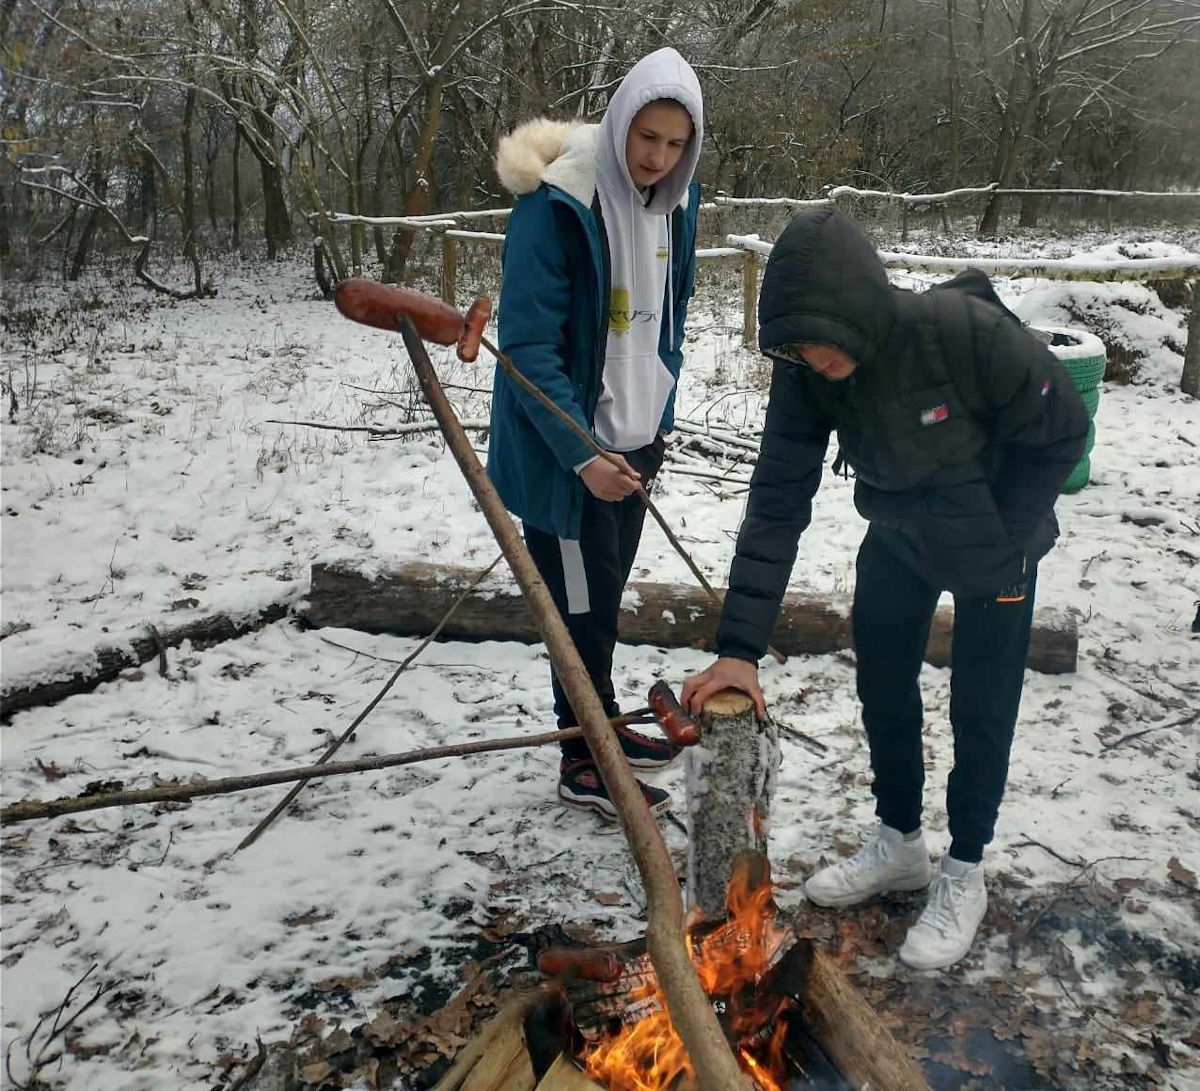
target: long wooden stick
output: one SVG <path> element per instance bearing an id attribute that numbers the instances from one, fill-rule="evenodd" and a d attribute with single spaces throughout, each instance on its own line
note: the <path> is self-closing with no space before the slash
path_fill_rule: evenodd
<path id="1" fill-rule="evenodd" d="M 480 341 L 495 357 L 506 374 L 519 386 L 573 431 L 589 448 L 593 453 L 621 469 L 621 463 L 536 385 L 519 371 L 509 356 L 501 352 L 496 345 L 485 336 Z M 723 599 L 711 585 L 685 548 L 673 532 L 640 480 L 635 484 L 635 491 L 666 536 L 715 605 L 722 607 Z M 768 645 L 767 652 L 780 663 L 786 662 L 786 656 L 773 647 Z"/>
<path id="2" fill-rule="evenodd" d="M 504 737 L 468 743 L 452 744 L 342 762 L 324 762 L 296 768 L 151 788 L 60 798 L 47 801 L 21 801 L 0 809 L 0 826 L 86 811 L 149 803 L 190 800 L 197 797 L 235 793 L 295 781 L 305 782 L 321 778 L 375 770 L 439 759 L 559 743 L 583 737 L 582 728 L 572 727 L 532 735 Z M 614 726 L 652 723 L 653 713 L 635 711 L 609 720 Z"/>
<path id="3" fill-rule="evenodd" d="M 713 1008 L 700 983 L 685 947 L 683 906 L 674 866 L 655 822 L 572 639 L 518 531 L 487 476 L 442 389 L 424 345 L 411 319 L 404 315 L 398 324 L 425 398 L 441 426 L 448 445 L 503 552 L 542 633 L 555 673 L 566 693 L 620 819 L 647 895 L 647 948 L 661 984 L 671 1017 L 698 1075 L 701 1091 L 737 1091 L 750 1085 L 729 1048 Z"/>
<path id="4" fill-rule="evenodd" d="M 499 553 L 494 560 L 473 579 L 469 587 L 463 590 L 430 633 L 400 664 L 380 690 L 339 737 L 332 743 L 317 761 L 317 766 L 328 762 L 390 690 L 400 676 L 431 642 L 436 639 L 465 598 L 487 577 L 504 556 Z M 285 796 L 255 827 L 235 848 L 235 853 L 252 845 L 280 814 L 285 811 L 304 788 L 306 781 L 301 780 Z"/>
<path id="5" fill-rule="evenodd" d="M 468 743 L 461 743 L 339 762 L 329 762 L 260 773 L 149 788 L 61 798 L 45 801 L 22 801 L 6 805 L 0 811 L 0 826 L 82 812 L 148 803 L 184 801 L 199 797 L 228 794 L 297 781 L 303 782 L 329 777 L 384 769 L 438 759 L 551 744 L 583 737 L 582 729 L 575 727 L 530 735 L 507 737 Z"/>

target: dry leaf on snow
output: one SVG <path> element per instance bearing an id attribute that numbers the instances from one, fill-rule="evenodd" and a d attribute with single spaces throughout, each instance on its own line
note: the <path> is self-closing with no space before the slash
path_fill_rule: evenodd
<path id="1" fill-rule="evenodd" d="M 1175 882 L 1193 889 L 1197 889 L 1197 874 L 1185 867 L 1177 857 L 1173 856 L 1168 863 L 1168 877 Z"/>

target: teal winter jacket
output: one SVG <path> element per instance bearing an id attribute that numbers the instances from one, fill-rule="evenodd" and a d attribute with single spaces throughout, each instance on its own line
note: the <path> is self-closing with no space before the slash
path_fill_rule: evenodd
<path id="1" fill-rule="evenodd" d="M 522 372 L 591 435 L 594 412 L 600 392 L 607 336 L 609 287 L 607 249 L 599 201 L 595 199 L 593 157 L 596 126 L 538 122 L 561 133 L 564 146 L 519 198 L 508 223 L 502 255 L 503 281 L 498 310 L 499 347 Z M 580 437 L 514 383 L 497 364 L 494 381 L 487 471 L 507 508 L 522 521 L 561 538 L 579 538 L 585 488 L 574 468 L 594 454 Z M 679 375 L 687 307 L 694 287 L 696 224 L 700 187 L 693 182 L 671 218 L 671 269 L 664 309 L 672 307 L 674 322 L 662 321 L 659 352 L 663 363 L 675 377 Z M 674 392 L 663 413 L 660 432 L 673 428 Z"/>

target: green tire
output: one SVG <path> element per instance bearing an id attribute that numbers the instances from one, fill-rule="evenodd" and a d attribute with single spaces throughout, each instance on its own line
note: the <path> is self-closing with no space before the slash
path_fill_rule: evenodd
<path id="1" fill-rule="evenodd" d="M 1094 447 L 1096 430 L 1094 421 L 1090 421 L 1086 437 L 1085 456 L 1089 456 Z"/>
<path id="2" fill-rule="evenodd" d="M 1074 493 L 1080 491 L 1089 483 L 1090 473 L 1090 456 L 1086 456 L 1078 463 L 1063 485 L 1061 491 L 1065 493 Z"/>
<path id="3" fill-rule="evenodd" d="M 1106 367 L 1106 350 L 1102 341 L 1095 335 L 1084 329 L 1065 327 L 1039 327 L 1053 338 L 1048 347 L 1071 377 L 1074 384 L 1081 392 L 1093 389 L 1103 378 Z"/>
<path id="4" fill-rule="evenodd" d="M 1090 389 L 1081 391 L 1081 395 L 1087 411 L 1089 418 L 1093 418 L 1099 406 L 1100 396 L 1100 388 L 1097 386 Z"/>

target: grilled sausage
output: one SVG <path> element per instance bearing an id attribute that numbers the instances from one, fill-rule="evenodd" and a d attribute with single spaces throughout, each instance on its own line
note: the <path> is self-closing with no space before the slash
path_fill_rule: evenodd
<path id="1" fill-rule="evenodd" d="M 359 323 L 395 332 L 402 317 L 409 316 L 422 340 L 441 345 L 455 345 L 463 332 L 463 318 L 456 310 L 445 303 L 428 295 L 362 278 L 350 278 L 339 284 L 334 293 L 335 304 L 342 315 Z"/>
<path id="2" fill-rule="evenodd" d="M 466 314 L 463 330 L 458 340 L 457 353 L 459 360 L 472 364 L 476 359 L 485 327 L 491 316 L 492 302 L 488 297 L 478 297 L 471 305 Z"/>
<path id="3" fill-rule="evenodd" d="M 614 982 L 621 976 L 623 968 L 621 961 L 614 952 L 592 948 L 551 947 L 544 950 L 538 956 L 537 965 L 539 972 L 545 976 L 552 977 L 568 974 L 581 979 L 599 982 Z"/>
<path id="4" fill-rule="evenodd" d="M 701 740 L 701 732 L 698 724 L 682 706 L 666 682 L 659 680 L 651 688 L 648 695 L 648 703 L 664 733 L 676 745 L 686 747 L 698 744 Z"/>

